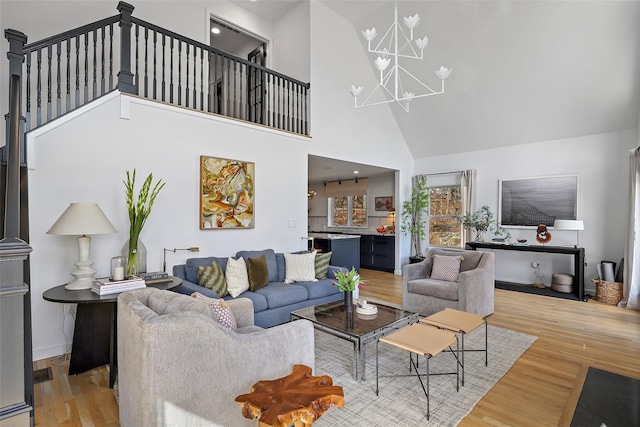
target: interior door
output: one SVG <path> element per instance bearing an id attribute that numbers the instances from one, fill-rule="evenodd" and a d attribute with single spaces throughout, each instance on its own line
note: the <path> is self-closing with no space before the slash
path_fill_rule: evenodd
<path id="1" fill-rule="evenodd" d="M 266 91 L 265 84 L 265 78 L 264 71 L 250 66 L 248 73 L 248 94 L 247 98 L 248 102 L 249 121 L 254 123 L 265 124 L 265 106 L 264 104 Z M 264 43 L 248 54 L 248 62 L 264 67 L 266 62 L 266 43 Z"/>

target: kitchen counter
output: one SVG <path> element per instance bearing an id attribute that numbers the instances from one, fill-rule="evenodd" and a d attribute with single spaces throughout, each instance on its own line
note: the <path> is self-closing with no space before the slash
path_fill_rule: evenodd
<path id="1" fill-rule="evenodd" d="M 323 233 L 310 232 L 309 234 L 308 232 L 308 237 L 316 239 L 328 239 L 332 240 L 343 239 L 360 238 L 360 235 L 345 234 Z"/>
<path id="2" fill-rule="evenodd" d="M 370 230 L 362 230 L 357 233 L 345 232 L 318 232 L 314 231 L 308 232 L 308 236 L 311 237 L 330 238 L 326 236 L 334 236 L 338 237 L 341 236 L 345 236 L 358 237 L 364 235 L 390 236 L 395 236 L 395 233 L 381 233 L 376 231 Z"/>
<path id="3" fill-rule="evenodd" d="M 331 252 L 332 254 L 330 264 L 336 266 L 344 267 L 348 269 L 355 268 L 358 272 L 360 268 L 360 235 L 339 234 L 327 233 L 308 233 L 308 237 L 313 240 L 314 248 L 326 253 Z"/>

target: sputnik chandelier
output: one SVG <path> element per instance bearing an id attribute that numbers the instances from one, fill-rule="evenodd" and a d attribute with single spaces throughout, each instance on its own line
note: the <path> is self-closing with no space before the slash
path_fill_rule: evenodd
<path id="1" fill-rule="evenodd" d="M 378 55 L 373 63 L 380 74 L 379 83 L 376 87 L 362 103 L 358 106 L 358 96 L 365 87 L 351 85 L 350 91 L 354 98 L 354 107 L 359 108 L 389 103 L 396 102 L 407 112 L 409 112 L 409 104 L 413 99 L 445 93 L 444 81 L 453 70 L 442 66 L 434 72 L 441 80 L 441 90 L 437 92 L 421 81 L 399 64 L 399 58 L 416 59 L 423 59 L 423 53 L 428 43 L 428 37 L 414 39 L 414 29 L 420 24 L 420 18 L 418 14 L 403 18 L 405 26 L 409 29 L 409 36 L 398 22 L 397 0 L 394 6 L 394 21 L 378 44 L 372 49 L 372 42 L 377 36 L 376 27 L 362 31 L 363 36 L 368 42 L 368 51 Z M 382 100 L 371 98 L 377 93 L 382 94 Z"/>

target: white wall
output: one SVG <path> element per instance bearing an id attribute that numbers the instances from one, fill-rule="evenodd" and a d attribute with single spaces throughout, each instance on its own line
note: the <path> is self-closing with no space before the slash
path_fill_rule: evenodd
<path id="1" fill-rule="evenodd" d="M 233 255 L 240 249 L 260 249 L 268 247 L 281 251 L 299 250 L 307 246 L 301 238 L 307 231 L 307 167 L 309 154 L 397 169 L 404 180 L 396 179 L 395 196 L 402 198 L 414 163 L 388 107 L 354 110 L 347 89 L 354 75 L 373 72 L 350 25 L 325 7 L 314 2 L 310 37 L 314 54 L 310 65 L 312 138 L 302 138 L 118 94 L 111 94 L 71 115 L 30 133 L 29 144 L 31 235 L 32 300 L 34 361 L 68 351 L 73 325 L 71 316 L 65 313 L 62 305 L 43 301 L 41 295 L 47 289 L 68 282 L 77 256 L 77 242 L 74 237 L 46 235 L 46 232 L 71 202 L 97 202 L 117 229 L 118 234 L 93 237 L 91 257 L 99 276 L 107 276 L 110 258 L 118 254 L 129 236 L 123 184 L 126 170 L 138 169 L 139 183 L 150 172 L 167 183 L 158 197 L 141 236 L 148 250 L 148 270 L 161 270 L 163 248 L 200 246 L 200 256 Z M 248 230 L 200 231 L 198 224 L 199 155 L 208 155 L 256 162 L 256 228 Z M 271 36 L 269 26 L 229 2 L 180 2 L 184 9 L 168 2 L 138 2 L 134 15 L 197 39 L 207 40 L 207 15 L 214 10 L 220 16 L 262 35 Z M 41 32 L 32 41 L 75 26 L 62 23 L 55 31 L 35 31 L 28 22 L 13 21 L 3 6 L 3 22 L 16 22 L 16 27 L 28 33 Z M 78 25 L 115 13 L 114 4 L 108 1 L 108 6 L 93 16 L 77 20 Z M 362 69 L 343 69 L 344 60 L 352 55 L 361 56 Z M 168 253 L 168 269 L 192 255 L 187 253 Z M 59 3 L 43 2 L 38 5 L 43 16 Z M 80 2 L 64 2 L 78 5 L 78 12 L 94 9 Z M 348 49 L 337 56 L 334 51 L 338 43 Z M 327 26 L 333 28 L 332 37 L 324 37 Z"/>
<path id="2" fill-rule="evenodd" d="M 585 230 L 580 232 L 580 245 L 585 248 L 587 264 L 585 278 L 585 289 L 591 290 L 595 289 L 591 279 L 597 277 L 596 266 L 601 260 L 612 260 L 618 262 L 623 256 L 627 229 L 628 195 L 628 151 L 638 143 L 638 130 L 625 131 L 548 141 L 504 148 L 471 152 L 455 155 L 416 159 L 416 173 L 434 173 L 476 168 L 477 172 L 477 207 L 488 205 L 497 216 L 498 204 L 498 181 L 504 179 L 573 174 L 579 175 L 578 215 L 584 222 Z M 536 280 L 531 262 L 540 260 L 544 265 L 544 283 L 550 284 L 552 272 L 572 272 L 572 258 L 563 256 L 496 251 L 496 279 L 527 283 Z M 574 245 L 576 241 L 576 232 L 552 230 L 552 245 Z M 535 229 L 510 229 L 513 238 L 524 237 L 535 244 Z"/>
<path id="3" fill-rule="evenodd" d="M 353 98 L 347 89 L 356 82 L 369 88 L 376 87 L 376 74 L 359 40 L 360 35 L 351 24 L 321 3 L 314 0 L 311 4 L 311 111 L 314 119 L 311 125 L 313 143 L 310 148 L 310 154 L 398 170 L 394 203 L 398 211 L 401 202 L 410 194 L 410 178 L 413 173 L 413 159 L 389 107 L 385 105 L 360 109 L 353 109 Z M 400 265 L 408 261 L 410 246 L 408 237 L 396 234 L 396 271 L 399 272 Z"/>
<path id="4" fill-rule="evenodd" d="M 275 69 L 284 74 L 304 82 L 310 82 L 310 34 L 309 30 L 310 20 L 310 4 L 308 0 L 303 0 L 295 8 L 278 20 L 274 26 L 273 47 L 273 62 Z"/>
<path id="5" fill-rule="evenodd" d="M 46 232 L 71 202 L 97 202 L 118 231 L 116 235 L 93 236 L 91 257 L 99 277 L 108 275 L 110 257 L 118 255 L 128 236 L 128 219 L 124 196 L 125 170 L 137 169 L 138 188 L 149 172 L 166 183 L 155 202 L 152 212 L 140 236 L 148 249 L 148 270 L 162 270 L 163 248 L 199 246 L 202 256 L 234 255 L 238 250 L 272 248 L 278 251 L 294 251 L 304 248 L 300 238 L 306 235 L 306 174 L 308 139 L 265 130 L 151 102 L 116 94 L 107 102 L 64 124 L 47 127 L 31 136 L 29 143 L 34 159 L 30 164 L 30 180 L 31 244 L 34 250 L 31 256 L 34 359 L 62 353 L 64 340 L 61 329 L 62 306 L 46 302 L 40 296 L 46 289 L 68 282 L 73 265 L 77 260 L 77 242 L 75 237 L 46 235 Z M 199 231 L 199 158 L 201 154 L 256 162 L 255 229 Z M 171 253 L 167 255 L 168 269 L 192 255 L 187 253 Z M 284 152 L 289 161 L 285 169 L 280 162 Z M 130 119 L 120 118 L 121 114 L 129 115 Z M 291 219 L 296 227 L 288 227 Z"/>

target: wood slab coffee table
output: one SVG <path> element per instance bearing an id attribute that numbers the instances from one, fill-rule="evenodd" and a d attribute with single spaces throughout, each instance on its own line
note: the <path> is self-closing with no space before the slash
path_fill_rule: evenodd
<path id="1" fill-rule="evenodd" d="M 354 349 L 354 378 L 361 382 L 365 382 L 365 345 L 401 328 L 419 321 L 419 314 L 381 304 L 373 304 L 379 309 L 375 315 L 363 315 L 353 312 L 348 316 L 343 302 L 338 301 L 300 309 L 291 313 L 292 320 L 301 319 L 306 319 L 312 322 L 315 328 L 353 343 Z"/>
<path id="2" fill-rule="evenodd" d="M 260 381 L 253 385 L 251 393 L 238 396 L 235 401 L 242 404 L 242 413 L 245 418 L 251 419 L 259 417 L 259 426 L 286 427 L 293 425 L 298 426 L 309 426 L 330 408 L 335 406 L 340 407 L 344 406 L 344 395 L 342 386 L 334 386 L 330 376 L 311 376 L 311 368 L 296 363 L 291 374 L 275 380 L 266 380 Z"/>

